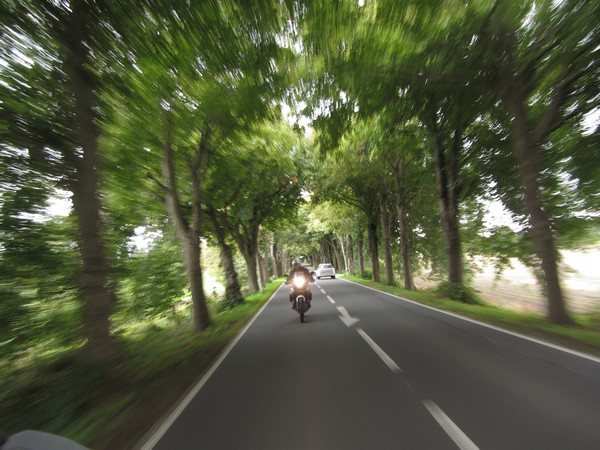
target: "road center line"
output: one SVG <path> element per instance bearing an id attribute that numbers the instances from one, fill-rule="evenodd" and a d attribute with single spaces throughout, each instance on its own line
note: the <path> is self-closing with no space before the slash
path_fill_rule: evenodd
<path id="1" fill-rule="evenodd" d="M 423 403 L 433 417 L 455 443 L 461 450 L 479 450 L 478 448 L 469 438 L 439 407 L 436 403 L 430 400 L 424 400 Z"/>
<path id="2" fill-rule="evenodd" d="M 328 300 L 333 304 L 335 304 L 335 301 L 329 296 L 327 296 Z"/>
<path id="3" fill-rule="evenodd" d="M 383 361 L 390 369 L 393 373 L 399 373 L 403 371 L 400 368 L 377 344 L 366 332 L 360 328 L 357 328 L 357 331 L 359 334 L 375 352 Z"/>

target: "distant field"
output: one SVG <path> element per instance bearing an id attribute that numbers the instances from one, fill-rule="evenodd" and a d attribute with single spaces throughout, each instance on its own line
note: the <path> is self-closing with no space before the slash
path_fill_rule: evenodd
<path id="1" fill-rule="evenodd" d="M 521 312 L 546 312 L 546 304 L 536 280 L 531 271 L 516 260 L 512 260 L 512 268 L 505 270 L 499 280 L 495 279 L 494 266 L 483 260 L 478 260 L 480 270 L 474 277 L 474 287 L 484 299 L 491 303 Z M 561 252 L 563 259 L 561 265 L 562 283 L 568 302 L 569 309 L 574 312 L 598 312 L 600 308 L 600 247 L 581 251 L 565 251 Z M 418 280 L 418 286 L 425 287 L 431 283 L 424 280 Z"/>

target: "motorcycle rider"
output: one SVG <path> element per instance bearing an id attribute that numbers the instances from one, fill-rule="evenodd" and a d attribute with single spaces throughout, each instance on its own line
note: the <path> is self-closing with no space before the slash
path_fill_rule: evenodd
<path id="1" fill-rule="evenodd" d="M 286 279 L 284 284 L 290 284 L 293 280 L 295 275 L 300 275 L 306 278 L 309 282 L 314 281 L 313 274 L 308 268 L 304 267 L 299 259 L 294 259 L 292 265 L 292 269 Z M 310 285 L 308 285 L 308 299 L 307 297 L 308 305 L 308 310 L 311 305 L 312 293 L 310 289 Z M 289 297 L 292 304 L 292 308 L 296 310 L 296 303 L 292 292 L 290 292 Z"/>

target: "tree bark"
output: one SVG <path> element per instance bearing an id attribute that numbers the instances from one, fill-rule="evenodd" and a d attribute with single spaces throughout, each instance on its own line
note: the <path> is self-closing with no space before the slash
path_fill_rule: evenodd
<path id="1" fill-rule="evenodd" d="M 394 284 L 393 265 L 390 230 L 390 224 L 387 200 L 385 195 L 379 195 L 380 218 L 381 222 L 383 240 L 385 267 L 385 284 L 390 285 Z"/>
<path id="2" fill-rule="evenodd" d="M 355 272 L 354 249 L 354 244 L 353 239 L 351 234 L 349 235 L 348 236 L 348 271 L 349 275 L 354 276 L 355 276 Z"/>
<path id="3" fill-rule="evenodd" d="M 544 205 L 541 193 L 542 187 L 539 179 L 541 172 L 541 144 L 535 141 L 532 136 L 524 103 L 523 89 L 519 84 L 519 80 L 515 78 L 510 85 L 505 99 L 512 117 L 513 150 L 516 157 L 523 189 L 524 199 L 529 218 L 529 223 L 533 232 L 533 239 L 536 253 L 541 263 L 541 268 L 545 285 L 541 288 L 547 294 L 548 302 L 548 319 L 555 324 L 570 324 L 574 323 L 567 310 L 561 288 L 558 267 L 558 253 L 555 244 L 551 221 Z"/>
<path id="4" fill-rule="evenodd" d="M 415 290 L 412 268 L 411 254 L 410 233 L 408 221 L 408 206 L 406 201 L 407 195 L 404 183 L 404 167 L 399 163 L 393 165 L 394 178 L 397 190 L 396 201 L 396 207 L 399 220 L 401 257 L 403 273 L 404 288 L 408 290 Z"/>
<path id="5" fill-rule="evenodd" d="M 459 153 L 462 146 L 462 130 L 458 127 L 454 132 L 454 142 L 449 150 L 450 156 L 449 161 L 446 157 L 446 150 L 440 131 L 437 127 L 437 120 L 433 119 L 430 123 L 430 129 L 435 142 L 435 161 L 440 211 L 440 215 L 445 242 L 446 253 L 448 258 L 448 282 L 463 286 L 464 280 L 461 239 L 458 212 L 457 180 L 458 176 Z"/>
<path id="6" fill-rule="evenodd" d="M 256 252 L 251 252 L 253 253 L 244 255 L 245 260 L 247 265 L 248 281 L 249 286 L 248 286 L 250 294 L 255 293 L 260 291 L 260 287 L 258 279 L 257 270 Z"/>
<path id="7" fill-rule="evenodd" d="M 214 211 L 210 211 L 207 216 L 210 218 L 214 234 L 216 238 L 220 251 L 221 261 L 225 278 L 225 298 L 241 305 L 245 300 L 241 292 L 241 288 L 239 283 L 237 271 L 235 269 L 232 250 L 227 242 L 225 230 L 219 225 L 216 215 Z"/>
<path id="8" fill-rule="evenodd" d="M 269 267 L 269 257 L 270 245 L 269 234 L 263 231 L 262 235 L 263 235 L 264 254 L 261 258 L 263 267 L 263 272 L 264 276 L 262 280 L 264 287 L 268 284 L 271 278 L 272 273 Z"/>
<path id="9" fill-rule="evenodd" d="M 275 236 L 269 248 L 269 252 L 273 269 L 273 274 L 274 278 L 278 278 L 282 275 L 283 271 L 281 266 L 281 262 L 278 258 L 278 251 L 277 240 Z"/>
<path id="10" fill-rule="evenodd" d="M 372 281 L 376 282 L 380 282 L 380 276 L 378 254 L 378 245 L 377 228 L 377 224 L 375 220 L 370 219 L 368 226 L 368 233 L 370 254 L 372 274 Z"/>
<path id="11" fill-rule="evenodd" d="M 286 248 L 282 247 L 280 251 L 281 251 L 281 257 L 280 262 L 282 271 L 282 275 L 286 275 L 289 271 L 289 255 Z"/>
<path id="12" fill-rule="evenodd" d="M 173 160 L 172 137 L 173 124 L 171 111 L 166 111 L 166 134 L 163 149 L 164 153 L 162 163 L 163 175 L 166 180 L 166 195 L 165 200 L 167 209 L 174 223 L 177 235 L 182 246 L 192 298 L 192 302 L 194 326 L 197 331 L 202 331 L 210 325 L 210 318 L 203 286 L 202 272 L 200 263 L 201 255 L 199 233 L 201 226 L 201 174 L 200 167 L 208 156 L 205 146 L 209 133 L 203 133 L 202 140 L 198 147 L 195 161 L 190 169 L 194 196 L 192 208 L 192 226 L 187 222 L 182 210 L 177 189 Z"/>
<path id="13" fill-rule="evenodd" d="M 364 251 L 364 233 L 362 229 L 361 229 L 358 234 L 357 243 L 358 251 L 359 273 L 361 278 L 365 277 Z"/>
<path id="14" fill-rule="evenodd" d="M 75 179 L 72 184 L 74 209 L 76 213 L 79 231 L 80 247 L 83 263 L 82 283 L 85 300 L 83 311 L 85 333 L 88 340 L 84 356 L 93 362 L 110 363 L 118 354 L 117 346 L 110 332 L 110 318 L 113 301 L 113 297 L 109 284 L 109 266 L 106 255 L 105 244 L 102 238 L 101 206 L 99 196 L 99 178 L 100 158 L 98 148 L 99 131 L 95 121 L 95 110 L 98 106 L 98 99 L 94 89 L 94 76 L 89 69 L 89 51 L 84 43 L 89 39 L 86 30 L 86 6 L 79 1 L 73 1 L 65 36 L 63 66 L 69 80 L 75 103 L 75 124 L 82 153 L 81 157 L 73 155 L 69 158 L 76 168 Z"/>
<path id="15" fill-rule="evenodd" d="M 258 249 L 258 230 L 256 230 L 251 232 L 247 239 L 236 231 L 235 236 L 238 246 L 244 257 L 247 267 L 248 283 L 249 293 L 260 292 L 260 287 L 258 275 L 257 255 Z"/>
<path id="16" fill-rule="evenodd" d="M 256 262 L 258 273 L 258 291 L 262 291 L 263 287 L 265 286 L 264 279 L 264 268 L 263 261 L 261 257 L 260 252 L 261 251 L 257 250 L 256 255 Z"/>
<path id="17" fill-rule="evenodd" d="M 332 240 L 331 240 L 333 251 L 334 256 L 335 258 L 333 263 L 335 267 L 339 270 L 341 270 L 344 262 L 341 250 L 341 245 L 338 239 L 334 236 L 332 236 Z"/>
<path id="18" fill-rule="evenodd" d="M 340 247 L 344 264 L 344 270 L 347 274 L 348 272 L 348 263 L 347 254 L 343 239 L 343 235 L 338 235 L 337 237 L 340 244 Z"/>

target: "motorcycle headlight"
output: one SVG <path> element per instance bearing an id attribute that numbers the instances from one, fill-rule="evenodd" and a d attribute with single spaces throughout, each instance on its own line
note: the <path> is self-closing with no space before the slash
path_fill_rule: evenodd
<path id="1" fill-rule="evenodd" d="M 302 288 L 306 283 L 306 281 L 304 277 L 295 277 L 293 281 L 294 286 L 297 288 Z"/>

